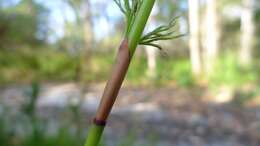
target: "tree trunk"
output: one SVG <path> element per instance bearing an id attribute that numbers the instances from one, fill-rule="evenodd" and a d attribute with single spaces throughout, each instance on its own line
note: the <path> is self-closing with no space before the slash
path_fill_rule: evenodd
<path id="1" fill-rule="evenodd" d="M 243 8 L 241 16 L 241 34 L 242 32 L 241 40 L 240 59 L 239 59 L 242 66 L 247 66 L 251 63 L 252 57 L 253 44 L 254 36 L 254 12 L 253 8 L 254 4 L 254 0 L 243 0 Z"/>
<path id="2" fill-rule="evenodd" d="M 156 57 L 157 53 L 156 52 L 157 50 L 155 49 L 158 49 L 150 46 L 146 46 L 145 49 L 145 51 L 147 55 L 147 66 L 148 64 L 147 72 L 147 76 L 150 78 L 155 78 L 156 76 Z"/>
<path id="3" fill-rule="evenodd" d="M 84 74 L 89 73 L 90 73 L 91 67 L 92 66 L 91 61 L 91 54 L 93 47 L 93 43 L 94 35 L 92 25 L 92 18 L 91 9 L 91 5 L 89 0 L 87 0 L 83 2 L 84 6 L 84 8 L 82 12 L 84 13 L 83 16 L 83 20 L 81 21 L 83 28 L 83 29 L 84 49 L 82 51 L 80 57 L 79 67 L 77 70 L 78 78 L 77 76 L 78 81 L 82 81 L 84 80 L 83 78 Z"/>
<path id="4" fill-rule="evenodd" d="M 156 75 L 156 69 L 157 61 L 156 63 L 157 53 L 157 48 L 150 46 L 145 46 L 145 51 L 147 58 L 147 66 L 146 75 L 151 79 L 155 79 Z M 149 32 L 150 32 L 156 28 L 158 24 L 157 23 L 158 21 L 156 17 L 159 11 L 159 8 L 157 4 L 155 3 L 149 19 L 149 22 L 146 27 L 147 28 L 146 31 Z"/>
<path id="5" fill-rule="evenodd" d="M 81 0 L 77 1 L 73 0 L 66 0 L 66 1 L 71 7 L 74 11 L 74 13 L 76 17 L 76 26 L 81 30 L 83 30 L 83 37 L 82 35 L 84 42 L 83 47 L 79 55 L 79 58 L 78 63 L 76 69 L 76 76 L 75 80 L 78 81 L 83 81 L 83 76 L 85 73 L 89 73 L 89 71 L 91 68 L 91 50 L 93 47 L 93 43 L 94 35 L 92 27 L 92 22 L 91 5 L 89 0 Z"/>
<path id="6" fill-rule="evenodd" d="M 205 52 L 205 66 L 206 72 L 208 75 L 212 73 L 214 68 L 214 64 L 217 58 L 219 50 L 219 45 L 220 29 L 218 20 L 217 1 L 218 0 L 207 0 L 206 7 L 206 29 Z"/>
<path id="7" fill-rule="evenodd" d="M 199 0 L 189 0 L 189 21 L 190 35 L 190 39 L 189 43 L 190 47 L 190 53 L 192 68 L 192 73 L 193 71 L 194 76 L 198 76 L 202 74 L 202 67 L 200 43 L 200 39 L 199 16 Z"/>
<path id="8" fill-rule="evenodd" d="M 92 49 L 93 39 L 93 31 L 92 26 L 91 11 L 91 6 L 89 0 L 86 0 L 85 3 L 85 14 L 83 22 L 84 34 L 85 48 L 86 50 L 90 50 Z"/>

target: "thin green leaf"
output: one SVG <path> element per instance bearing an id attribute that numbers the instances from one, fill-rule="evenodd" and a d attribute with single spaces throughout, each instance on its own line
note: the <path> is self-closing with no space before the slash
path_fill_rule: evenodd
<path id="1" fill-rule="evenodd" d="M 114 0 L 114 1 L 117 5 L 122 13 L 125 14 L 126 14 L 126 10 L 124 8 L 121 3 L 121 0 Z"/>
<path id="2" fill-rule="evenodd" d="M 141 43 L 140 45 L 150 46 L 160 49 L 158 50 L 162 50 L 162 47 L 159 45 L 152 43 Z"/>

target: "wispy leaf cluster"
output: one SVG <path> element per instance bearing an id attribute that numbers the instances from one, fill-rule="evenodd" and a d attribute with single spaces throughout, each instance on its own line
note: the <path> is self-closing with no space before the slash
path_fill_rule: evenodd
<path id="1" fill-rule="evenodd" d="M 177 35 L 175 34 L 176 32 L 174 29 L 174 28 L 176 25 L 178 18 L 179 17 L 175 17 L 166 25 L 162 25 L 156 28 L 152 31 L 142 36 L 142 37 L 139 42 L 140 45 L 146 45 L 155 47 L 161 50 L 163 48 L 155 43 L 156 41 L 165 40 L 169 40 L 178 38 L 184 36 L 184 34 Z"/>
<path id="2" fill-rule="evenodd" d="M 169 40 L 178 38 L 185 35 L 182 35 L 184 34 L 178 35 L 174 34 L 177 32 L 173 29 L 176 25 L 178 18 L 177 16 L 176 18 L 174 18 L 166 25 L 162 25 L 158 27 L 152 31 L 142 36 L 138 43 L 140 45 L 152 46 L 157 48 L 161 50 L 162 48 L 160 45 L 156 44 L 156 41 L 165 40 Z M 138 13 L 143 2 L 143 0 L 114 0 L 114 1 L 118 6 L 123 14 L 125 15 L 126 19 L 126 26 L 127 24 L 126 32 L 126 36 L 128 36 L 130 32 L 136 17 Z"/>
<path id="3" fill-rule="evenodd" d="M 141 4 L 142 6 L 143 0 L 114 0 L 114 1 L 120 9 L 123 14 L 125 15 L 126 19 L 126 26 L 127 24 L 126 32 L 126 36 L 128 36 L 128 34 L 129 34 L 136 17 L 137 14 L 140 9 Z"/>

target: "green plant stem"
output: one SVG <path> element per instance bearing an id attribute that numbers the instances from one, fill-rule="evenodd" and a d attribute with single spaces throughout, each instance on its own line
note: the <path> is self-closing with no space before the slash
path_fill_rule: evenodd
<path id="1" fill-rule="evenodd" d="M 131 29 L 130 33 L 128 37 L 129 45 L 129 49 L 131 57 L 132 57 L 134 53 L 139 42 L 145 27 L 148 19 L 149 17 L 155 2 L 155 0 L 144 0 L 138 13 L 135 19 L 135 21 Z"/>
<path id="2" fill-rule="evenodd" d="M 101 126 L 93 124 L 89 131 L 89 134 L 87 140 L 85 144 L 85 146 L 96 146 L 98 145 L 103 132 L 105 126 Z"/>
<path id="3" fill-rule="evenodd" d="M 137 46 L 138 45 L 148 19 L 154 4 L 155 0 L 143 0 L 140 9 L 137 13 L 136 17 L 130 30 L 129 36 L 126 36 L 126 37 L 123 41 L 119 49 L 117 57 L 112 73 L 103 93 L 101 101 L 97 111 L 93 125 L 90 131 L 89 132 L 87 140 L 85 146 L 97 146 L 99 143 L 103 130 L 105 126 L 97 126 L 101 123 L 105 125 L 107 119 L 109 115 L 117 96 L 120 89 L 123 81 L 127 72 L 128 68 Z"/>

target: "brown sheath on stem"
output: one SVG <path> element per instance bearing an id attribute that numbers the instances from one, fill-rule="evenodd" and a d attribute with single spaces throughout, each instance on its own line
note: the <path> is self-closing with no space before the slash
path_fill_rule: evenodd
<path id="1" fill-rule="evenodd" d="M 110 79 L 107 83 L 104 91 L 102 97 L 101 102 L 98 109 L 96 114 L 95 121 L 101 121 L 105 122 L 107 119 L 115 101 L 117 97 L 119 91 L 121 87 L 123 81 L 128 69 L 131 59 L 131 57 L 128 46 L 128 41 L 125 39 L 124 39 L 121 44 L 119 48 L 117 56 L 116 61 L 111 74 Z"/>

